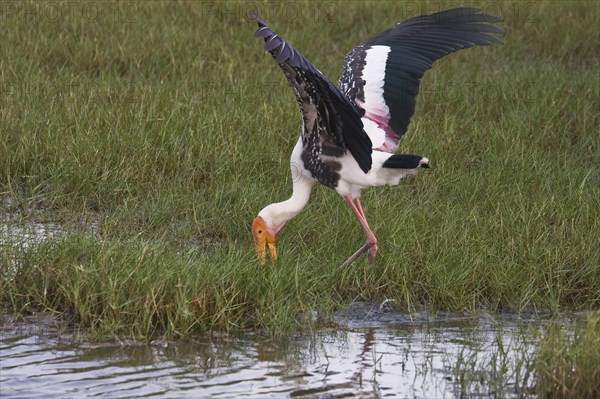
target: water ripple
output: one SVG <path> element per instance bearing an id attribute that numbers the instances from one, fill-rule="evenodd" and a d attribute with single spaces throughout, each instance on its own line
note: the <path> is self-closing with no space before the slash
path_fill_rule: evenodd
<path id="1" fill-rule="evenodd" d="M 498 380 L 493 388 L 478 382 L 464 386 L 454 373 L 460 362 L 471 362 L 468 370 L 477 382 L 492 355 L 498 355 L 497 344 L 502 343 L 508 368 L 532 351 L 533 345 L 531 337 L 520 331 L 531 331 L 516 319 L 503 319 L 499 322 L 486 319 L 469 320 L 453 317 L 431 321 L 400 315 L 386 315 L 385 320 L 399 320 L 403 322 L 382 327 L 377 319 L 370 319 L 374 313 L 369 311 L 362 326 L 355 318 L 344 324 L 342 315 L 338 320 L 341 328 L 322 331 L 311 337 L 294 337 L 273 341 L 257 335 L 206 337 L 194 342 L 161 342 L 157 344 L 82 343 L 70 342 L 66 334 L 45 316 L 24 322 L 6 321 L 0 322 L 0 381 L 3 398 L 123 398 L 140 397 L 163 398 L 218 398 L 261 397 L 324 398 L 360 397 L 367 398 L 393 397 L 408 398 L 444 397 L 488 395 L 498 388 Z M 501 396 L 515 396 L 510 373 L 500 381 Z"/>

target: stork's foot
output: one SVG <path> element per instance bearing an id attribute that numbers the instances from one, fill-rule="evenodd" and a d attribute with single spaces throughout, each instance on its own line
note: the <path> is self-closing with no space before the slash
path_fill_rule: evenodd
<path id="1" fill-rule="evenodd" d="M 378 250 L 377 244 L 376 243 L 372 243 L 368 249 L 368 260 L 369 264 L 372 264 L 374 262 L 376 254 Z"/>
<path id="2" fill-rule="evenodd" d="M 369 264 L 372 264 L 378 249 L 375 241 L 375 243 L 367 241 L 364 245 L 360 248 L 341 265 L 340 268 L 344 268 L 348 266 L 358 259 L 364 252 L 368 252 L 368 260 Z"/>
<path id="3" fill-rule="evenodd" d="M 364 252 L 368 250 L 368 244 L 365 244 L 360 248 L 351 256 L 340 266 L 340 268 L 344 268 L 350 265 L 351 264 L 361 256 Z"/>

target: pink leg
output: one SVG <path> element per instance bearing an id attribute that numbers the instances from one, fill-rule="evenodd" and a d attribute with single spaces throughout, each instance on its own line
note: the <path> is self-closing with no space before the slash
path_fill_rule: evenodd
<path id="1" fill-rule="evenodd" d="M 360 202 L 360 200 L 358 197 L 354 199 L 353 202 L 362 217 L 365 221 L 366 223 L 366 219 L 364 211 Z"/>
<path id="2" fill-rule="evenodd" d="M 369 263 L 373 262 L 375 257 L 378 250 L 377 244 L 377 240 L 374 234 L 370 229 L 367 223 L 366 217 L 363 209 L 360 202 L 360 200 L 357 196 L 354 200 L 355 205 L 361 214 L 364 221 L 367 226 L 369 233 L 367 233 L 368 241 L 371 244 L 368 250 L 369 254 Z M 369 236 L 372 238 L 369 240 Z"/>
<path id="3" fill-rule="evenodd" d="M 348 196 L 344 196 L 344 199 L 347 203 L 357 218 L 367 237 L 367 242 L 360 248 L 349 258 L 343 263 L 341 267 L 344 267 L 349 265 L 357 259 L 367 250 L 369 254 L 369 263 L 372 263 L 377 252 L 377 240 L 375 236 L 368 225 L 365 215 L 360 202 L 359 198 L 352 199 Z"/>

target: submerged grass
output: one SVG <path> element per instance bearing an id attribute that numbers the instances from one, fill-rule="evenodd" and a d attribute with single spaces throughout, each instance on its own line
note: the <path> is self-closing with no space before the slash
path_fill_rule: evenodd
<path id="1" fill-rule="evenodd" d="M 536 391 L 541 398 L 596 398 L 600 396 L 600 310 L 589 314 L 585 323 L 577 325 L 574 329 L 555 323 L 549 325 L 539 343 L 535 363 L 535 373 L 537 377 Z"/>
<path id="2" fill-rule="evenodd" d="M 400 309 L 519 311 L 534 307 L 555 311 L 595 309 L 600 302 L 600 92 L 598 38 L 599 14 L 596 2 L 481 2 L 484 11 L 503 16 L 506 45 L 466 50 L 441 61 L 424 77 L 416 113 L 400 150 L 430 157 L 433 169 L 395 186 L 365 191 L 363 203 L 380 244 L 378 259 L 371 267 L 363 260 L 344 271 L 337 267 L 365 240 L 358 225 L 337 194 L 320 186 L 306 209 L 279 233 L 280 263 L 262 270 L 253 258 L 249 224 L 261 207 L 290 195 L 289 155 L 300 130 L 296 104 L 283 76 L 253 34 L 256 26 L 245 17 L 249 5 L 242 2 L 184 2 L 94 3 L 94 10 L 79 2 L 59 5 L 74 8 L 55 15 L 59 3 L 10 3 L 0 28 L 4 42 L 0 49 L 0 206 L 9 226 L 51 220 L 70 231 L 84 220 L 93 220 L 93 234 L 84 229 L 28 247 L 8 229 L 0 230 L 1 301 L 15 311 L 43 308 L 74 315 L 81 325 L 101 334 L 124 334 L 146 339 L 156 334 L 183 336 L 199 331 L 256 326 L 278 333 L 292 330 L 312 319 L 312 310 L 327 311 L 358 297 L 375 302 L 391 298 Z M 259 14 L 333 80 L 337 78 L 344 52 L 369 36 L 413 15 L 441 10 L 457 3 L 384 2 L 274 2 L 257 4 Z"/>
<path id="3" fill-rule="evenodd" d="M 456 396 L 461 397 L 479 396 L 501 398 L 507 397 L 566 398 L 598 398 L 600 394 L 600 311 L 588 312 L 586 318 L 558 318 L 525 328 L 512 330 L 510 341 L 503 340 L 503 330 L 497 331 L 495 339 L 476 349 L 466 345 L 455 355 L 445 361 L 447 368 L 452 371 L 452 379 Z"/>

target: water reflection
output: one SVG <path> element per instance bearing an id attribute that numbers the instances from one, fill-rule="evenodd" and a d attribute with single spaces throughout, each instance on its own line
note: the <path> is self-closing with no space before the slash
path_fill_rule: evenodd
<path id="1" fill-rule="evenodd" d="M 322 331 L 313 335 L 274 340 L 255 334 L 236 336 L 216 334 L 197 340 L 176 343 L 160 341 L 145 345 L 128 342 L 77 343 L 49 317 L 42 315 L 18 322 L 6 316 L 0 326 L 0 384 L 3 398 L 25 398 L 100 397 L 111 398 L 144 397 L 219 398 L 256 397 L 330 398 L 351 397 L 378 398 L 382 397 L 417 398 L 471 396 L 510 396 L 524 390 L 531 381 L 519 381 L 514 369 L 528 362 L 534 346 L 530 329 L 539 327 L 539 321 L 528 322 L 512 317 L 501 319 L 482 318 L 472 319 L 443 315 L 432 319 L 409 319 L 399 324 L 379 325 L 382 317 L 361 309 L 362 319 L 338 317 L 339 328 Z"/>

